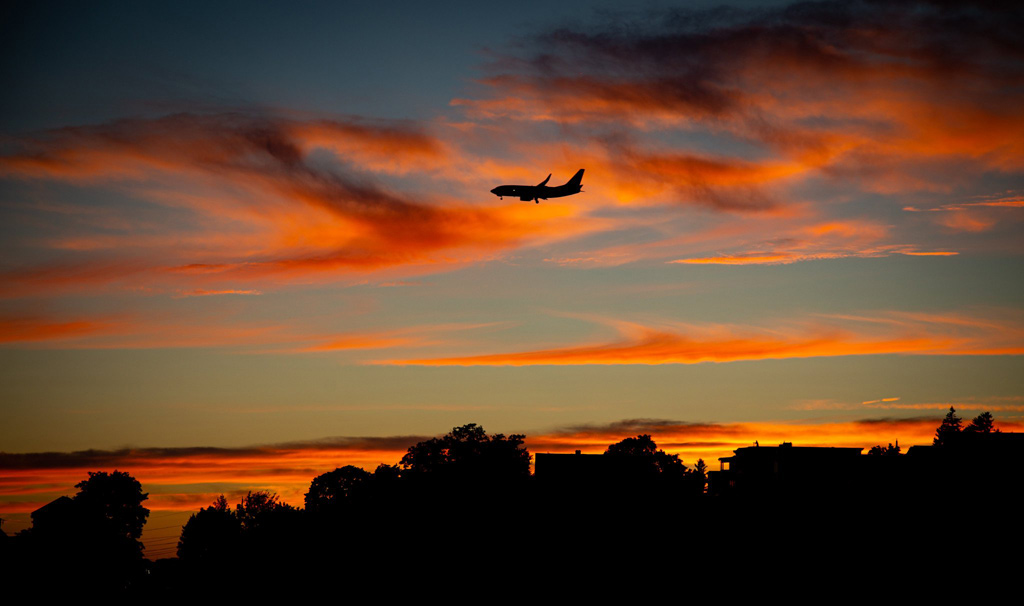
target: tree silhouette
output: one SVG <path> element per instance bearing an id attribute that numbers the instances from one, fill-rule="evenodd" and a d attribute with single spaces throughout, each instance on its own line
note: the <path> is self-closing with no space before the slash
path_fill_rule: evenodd
<path id="1" fill-rule="evenodd" d="M 961 431 L 962 421 L 956 414 L 955 410 L 952 405 L 937 430 L 932 444 L 938 446 L 949 445 Z"/>
<path id="2" fill-rule="evenodd" d="M 650 436 L 645 434 L 632 437 L 626 438 L 617 443 L 610 445 L 603 454 L 617 456 L 628 456 L 650 458 L 653 460 L 658 449 L 656 444 Z"/>
<path id="3" fill-rule="evenodd" d="M 643 434 L 636 437 L 627 438 L 615 444 L 610 445 L 606 450 L 605 455 L 616 457 L 630 457 L 645 461 L 649 464 L 648 468 L 651 472 L 662 475 L 666 478 L 683 479 L 687 473 L 686 467 L 676 454 L 669 454 L 658 448 L 656 444 L 650 435 Z"/>
<path id="4" fill-rule="evenodd" d="M 142 492 L 141 485 L 137 480 L 126 472 L 115 471 L 110 474 L 103 472 L 89 472 L 89 478 L 75 485 L 79 492 L 74 498 L 75 503 L 88 514 L 104 519 L 111 532 L 118 536 L 136 540 L 141 537 L 142 530 L 150 512 L 141 503 L 148 498 L 148 494 Z"/>
<path id="5" fill-rule="evenodd" d="M 138 481 L 126 472 L 90 472 L 88 478 L 75 485 L 80 490 L 73 498 L 61 497 L 32 512 L 33 527 L 24 532 L 25 565 L 36 571 L 46 571 L 47 579 L 70 586 L 87 586 L 98 595 L 113 591 L 121 591 L 140 579 L 144 573 L 143 546 L 139 539 L 150 511 L 141 505 L 147 497 Z"/>
<path id="6" fill-rule="evenodd" d="M 401 475 L 401 468 L 397 465 L 388 465 L 383 463 L 378 465 L 373 474 L 373 479 L 375 483 L 391 482 L 395 482 L 399 480 Z"/>
<path id="7" fill-rule="evenodd" d="M 370 481 L 372 477 L 370 473 L 358 467 L 348 465 L 315 477 L 311 484 L 309 491 L 305 496 L 305 508 L 307 512 L 324 512 L 338 509 L 353 502 L 368 491 Z"/>
<path id="8" fill-rule="evenodd" d="M 706 464 L 701 457 L 694 465 L 693 469 L 690 473 L 694 481 L 699 487 L 699 492 L 703 494 L 707 481 L 707 473 L 708 469 Z"/>
<path id="9" fill-rule="evenodd" d="M 530 454 L 523 446 L 525 435 L 512 434 L 506 438 L 503 434 L 487 435 L 483 428 L 474 423 L 455 428 L 444 436 L 420 442 L 409 448 L 400 463 L 403 470 L 418 474 L 431 474 L 439 476 L 496 480 L 512 478 L 525 478 L 529 476 Z"/>
<path id="10" fill-rule="evenodd" d="M 994 430 L 994 419 L 990 412 L 986 411 L 975 417 L 967 426 L 963 431 L 966 433 L 983 433 L 987 434 L 999 430 Z"/>
<path id="11" fill-rule="evenodd" d="M 239 520 L 244 530 L 249 531 L 253 530 L 260 526 L 267 518 L 280 511 L 294 509 L 290 506 L 280 502 L 277 494 L 267 491 L 250 491 L 236 507 L 235 515 Z"/>
<path id="12" fill-rule="evenodd" d="M 210 507 L 200 509 L 197 513 L 192 515 L 182 529 L 177 548 L 177 555 L 184 560 L 227 559 L 237 546 L 241 531 L 241 523 L 231 510 L 224 495 L 220 495 Z"/>
<path id="13" fill-rule="evenodd" d="M 701 457 L 694 465 L 694 471 L 702 477 L 706 477 L 708 469 L 706 464 Z"/>

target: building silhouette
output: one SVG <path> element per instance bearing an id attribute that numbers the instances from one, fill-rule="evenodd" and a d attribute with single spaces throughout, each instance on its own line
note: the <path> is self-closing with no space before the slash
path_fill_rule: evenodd
<path id="1" fill-rule="evenodd" d="M 716 496 L 751 496 L 788 497 L 822 495 L 838 495 L 856 488 L 850 481 L 851 477 L 860 477 L 861 448 L 816 447 L 795 447 L 788 441 L 776 446 L 753 446 L 736 449 L 733 456 L 719 458 L 721 469 L 709 473 L 709 494 Z"/>

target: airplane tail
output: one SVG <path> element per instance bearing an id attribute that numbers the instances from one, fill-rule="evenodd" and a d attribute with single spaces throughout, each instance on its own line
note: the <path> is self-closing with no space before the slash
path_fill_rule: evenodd
<path id="1" fill-rule="evenodd" d="M 574 188 L 578 190 L 581 189 L 582 178 L 584 173 L 584 169 L 579 169 L 574 175 L 565 185 L 565 187 L 570 187 Z"/>

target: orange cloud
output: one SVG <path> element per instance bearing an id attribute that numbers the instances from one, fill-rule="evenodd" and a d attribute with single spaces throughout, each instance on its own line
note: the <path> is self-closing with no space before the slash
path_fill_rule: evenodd
<path id="1" fill-rule="evenodd" d="M 378 349 L 403 346 L 419 345 L 423 342 L 413 337 L 401 337 L 395 336 L 391 337 L 376 335 L 350 335 L 321 344 L 306 348 L 300 351 L 317 352 L 362 349 Z"/>
<path id="2" fill-rule="evenodd" d="M 151 495 L 146 505 L 152 509 L 191 509 L 198 503 L 207 504 L 209 496 L 224 493 L 243 493 L 248 490 L 271 489 L 281 494 L 285 501 L 301 507 L 302 496 L 315 476 L 343 465 L 351 464 L 372 469 L 381 463 L 396 464 L 408 447 L 425 438 L 417 436 L 400 436 L 387 438 L 333 438 L 310 442 L 241 448 L 158 448 L 105 451 L 94 450 L 68 453 L 0 453 L 0 512 L 29 512 L 60 494 L 74 494 L 73 485 L 87 477 L 88 471 L 120 469 L 129 472 L 139 480 Z"/>
<path id="3" fill-rule="evenodd" d="M 12 345 L 21 344 L 26 347 L 58 344 L 67 348 L 109 349 L 120 348 L 198 347 L 219 347 L 287 342 L 298 339 L 312 340 L 308 334 L 301 334 L 292 327 L 283 324 L 245 325 L 229 325 L 216 321 L 193 320 L 187 323 L 160 315 L 151 316 L 122 314 L 72 318 L 48 317 L 43 315 L 27 316 L 14 315 L 0 316 L 0 343 Z"/>
<path id="4" fill-rule="evenodd" d="M 980 232 L 989 230 L 995 226 L 996 222 L 995 218 L 988 218 L 965 212 L 955 212 L 941 217 L 939 221 L 940 224 L 955 231 Z"/>
<path id="5" fill-rule="evenodd" d="M 428 170 L 443 167 L 452 153 L 442 141 L 421 131 L 413 130 L 406 126 L 380 125 L 321 120 L 317 121 L 291 121 L 287 123 L 289 135 L 297 141 L 302 149 L 328 149 L 343 157 L 357 158 L 360 165 L 375 172 L 405 173 L 414 170 Z"/>
<path id="6" fill-rule="evenodd" d="M 379 349 L 395 347 L 416 347 L 439 344 L 444 342 L 436 336 L 440 333 L 494 327 L 501 323 L 466 323 L 464 324 L 441 324 L 425 326 L 418 326 L 373 333 L 355 333 L 342 335 L 309 347 L 298 350 L 304 352 L 316 352 L 337 351 L 359 349 Z"/>
<path id="7" fill-rule="evenodd" d="M 64 128 L 14 140 L 10 152 L 0 157 L 0 175 L 23 179 L 60 179 L 87 184 L 116 184 L 166 208 L 188 211 L 195 219 L 182 225 L 173 220 L 142 227 L 119 215 L 114 233 L 65 235 L 49 239 L 48 246 L 76 253 L 74 261 L 10 270 L 2 278 L 15 294 L 136 279 L 163 280 L 169 268 L 191 276 L 192 288 L 173 287 L 185 292 L 244 291 L 253 289 L 206 285 L 200 275 L 219 272 L 219 279 L 292 278 L 310 274 L 376 270 L 400 266 L 428 268 L 470 261 L 483 254 L 588 229 L 573 206 L 558 204 L 526 209 L 521 204 L 476 204 L 397 193 L 370 178 L 368 174 L 434 170 L 452 161 L 450 147 L 422 132 L 406 127 L 335 121 L 304 121 L 241 114 L 201 115 L 181 114 L 154 120 L 125 120 L 92 127 Z M 319 149 L 333 152 L 335 162 L 310 156 Z M 116 258 L 129 248 L 133 253 L 131 262 Z"/>
<path id="8" fill-rule="evenodd" d="M 894 402 L 901 399 L 898 397 L 892 397 L 888 398 L 883 398 L 881 399 L 862 402 L 862 405 L 869 405 L 882 403 L 884 405 L 885 403 Z"/>
<path id="9" fill-rule="evenodd" d="M 1024 208 L 1024 197 L 1012 191 L 1004 194 L 999 194 L 975 197 L 970 201 L 959 203 L 945 204 L 937 207 L 925 208 L 924 209 L 911 206 L 905 207 L 903 210 L 911 212 L 920 212 L 924 211 L 931 212 L 961 211 L 981 207 L 1008 208 Z"/>
<path id="10" fill-rule="evenodd" d="M 183 297 L 208 296 L 229 295 L 258 295 L 263 294 L 259 291 L 255 290 L 242 290 L 232 289 L 214 290 L 196 289 L 191 291 L 183 292 L 178 296 Z"/>
<path id="11" fill-rule="evenodd" d="M 496 366 L 622 364 L 684 364 L 704 362 L 884 354 L 975 355 L 1014 355 L 1024 353 L 1024 325 L 1019 317 L 1013 315 L 1001 321 L 954 315 L 947 316 L 891 312 L 878 318 L 845 316 L 832 316 L 829 322 L 812 324 L 798 323 L 768 329 L 717 325 L 658 328 L 622 322 L 610 322 L 623 338 L 616 341 L 543 350 L 424 359 L 387 360 L 376 363 L 385 364 L 439 366 Z"/>
<path id="12" fill-rule="evenodd" d="M 619 144 L 609 148 L 607 159 L 597 165 L 604 171 L 617 176 L 617 188 L 624 190 L 625 195 L 617 197 L 628 199 L 634 197 L 631 192 L 641 187 L 648 197 L 664 188 L 669 188 L 676 193 L 674 200 L 731 212 L 771 212 L 777 204 L 760 186 L 790 178 L 806 171 L 807 167 L 799 163 L 756 162 L 737 159 L 667 151 L 647 151 Z"/>
<path id="13" fill-rule="evenodd" d="M 404 127 L 337 121 L 301 121 L 272 116 L 233 113 L 213 115 L 177 114 L 154 120 L 122 120 L 97 126 L 63 128 L 20 140 L 21 152 L 0 157 L 0 174 L 21 177 L 41 177 L 80 180 L 142 177 L 155 170 L 177 172 L 205 171 L 242 172 L 257 176 L 261 168 L 274 174 L 293 169 L 303 173 L 305 156 L 316 147 L 333 149 L 358 163 L 364 154 L 376 162 L 386 156 L 395 161 L 433 157 L 437 163 L 443 162 L 443 146 L 427 134 Z M 316 179 L 315 170 L 305 174 Z"/>
<path id="14" fill-rule="evenodd" d="M 787 442 L 800 446 L 825 446 L 862 448 L 866 450 L 874 445 L 899 442 L 903 451 L 914 445 L 930 445 L 941 418 L 937 417 L 891 418 L 833 422 L 788 421 L 722 424 L 710 423 L 690 423 L 653 419 L 628 420 L 606 425 L 573 427 L 526 438 L 531 452 L 572 452 L 577 449 L 587 453 L 601 453 L 610 445 L 625 438 L 643 434 L 651 435 L 659 447 L 670 453 L 678 454 L 686 464 L 691 465 L 702 457 L 711 469 L 716 471 L 718 457 L 730 456 L 735 449 L 753 445 L 755 441 L 767 446 Z M 1006 421 L 996 423 L 1004 431 L 1021 431 L 1023 423 Z"/>
<path id="15" fill-rule="evenodd" d="M 0 343 L 9 346 L 34 347 L 58 345 L 63 348 L 86 349 L 205 347 L 248 347 L 261 346 L 260 352 L 285 353 L 328 352 L 374 349 L 409 348 L 452 344 L 451 333 L 501 327 L 501 322 L 481 323 L 447 323 L 409 326 L 373 332 L 367 331 L 330 335 L 317 328 L 298 322 L 266 323 L 226 323 L 218 319 L 193 318 L 187 322 L 162 315 L 137 314 L 66 318 L 55 316 L 0 315 Z"/>
<path id="16" fill-rule="evenodd" d="M 755 264 L 785 264 L 803 260 L 807 260 L 812 257 L 802 256 L 791 253 L 770 253 L 766 254 L 752 253 L 746 253 L 737 255 L 725 255 L 713 257 L 683 259 L 671 261 L 669 263 L 696 264 L 750 265 Z"/>
<path id="17" fill-rule="evenodd" d="M 966 202 L 945 204 L 936 207 L 922 208 L 907 206 L 903 210 L 910 212 L 940 213 L 932 216 L 936 223 L 955 232 L 970 232 L 977 233 L 991 230 L 1001 223 L 1009 221 L 1020 221 L 1023 217 L 1013 211 L 1024 207 L 1024 198 L 1014 192 L 978 197 Z"/>
<path id="18" fill-rule="evenodd" d="M 83 320 L 57 321 L 36 316 L 0 317 L 0 343 L 36 342 L 41 341 L 82 338 L 104 332 L 110 328 L 111 324 L 104 321 Z"/>
<path id="19" fill-rule="evenodd" d="M 730 184 L 714 185 L 716 177 L 757 184 L 793 176 L 851 177 L 867 191 L 945 190 L 952 186 L 947 166 L 957 166 L 959 176 L 989 170 L 1012 172 L 1024 169 L 1024 117 L 1018 109 L 1024 101 L 1018 86 L 1024 72 L 1006 33 L 1021 23 L 995 7 L 967 8 L 920 2 L 884 6 L 866 2 L 823 2 L 812 11 L 798 5 L 778 7 L 753 16 L 737 12 L 678 9 L 618 16 L 604 26 L 591 24 L 542 32 L 527 53 L 492 64 L 490 76 L 480 81 L 491 93 L 483 99 L 453 101 L 476 120 L 555 121 L 574 132 L 616 134 L 595 137 L 595 144 L 620 137 L 623 127 L 635 140 L 650 132 L 725 134 L 758 147 L 772 162 L 755 163 L 744 153 L 710 164 L 694 161 L 697 154 L 678 152 L 674 163 L 634 167 L 683 182 L 696 170 L 713 195 Z M 970 47 L 971 51 L 953 56 L 939 49 Z M 765 206 L 764 197 L 756 194 L 746 206 Z M 744 197 L 725 196 L 735 210 Z"/>
<path id="20" fill-rule="evenodd" d="M 884 257 L 898 254 L 914 256 L 953 256 L 960 253 L 953 251 L 920 251 L 917 246 L 908 244 L 886 244 L 891 226 L 863 219 L 849 220 L 813 221 L 813 217 L 801 218 L 784 218 L 776 228 L 770 221 L 748 226 L 752 233 L 759 230 L 762 237 L 767 230 L 774 238 L 763 240 L 734 252 L 721 252 L 708 256 L 696 256 L 668 261 L 669 263 L 731 265 L 759 265 L 782 264 L 826 259 Z M 736 248 L 735 242 L 745 240 L 738 234 L 730 234 L 730 240 L 722 240 Z"/>
<path id="21" fill-rule="evenodd" d="M 892 226 L 865 219 L 845 219 L 823 220 L 814 211 L 801 206 L 790 206 L 787 213 L 750 213 L 720 221 L 706 228 L 647 242 L 623 244 L 593 250 L 579 251 L 570 255 L 549 257 L 546 261 L 565 265 L 612 266 L 641 260 L 654 259 L 669 263 L 689 264 L 754 265 L 786 264 L 807 261 L 855 257 L 864 258 L 918 253 L 918 246 L 886 243 Z M 671 234 L 674 228 L 672 215 L 664 213 L 653 215 L 646 222 L 636 221 L 629 226 Z M 682 251 L 687 251 L 687 257 L 679 258 Z"/>

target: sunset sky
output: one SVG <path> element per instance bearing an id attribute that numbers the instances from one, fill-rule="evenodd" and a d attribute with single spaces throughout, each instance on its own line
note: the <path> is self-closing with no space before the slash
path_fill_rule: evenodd
<path id="1" fill-rule="evenodd" d="M 1024 430 L 1024 16 L 982 3 L 782 2 L 647 2 L 633 11 L 612 2 L 510 2 L 505 7 L 469 1 L 430 3 L 75 3 L 17 2 L 0 10 L 0 510 L 7 533 L 25 526 L 28 513 L 96 470 L 127 470 L 142 481 L 155 522 L 207 504 L 216 495 L 272 488 L 296 506 L 314 476 L 344 464 L 396 463 L 409 444 L 474 421 L 492 433 L 525 433 L 530 451 L 599 451 L 621 438 L 646 432 L 689 464 L 754 442 L 868 447 L 877 443 L 926 444 L 950 404 L 967 420 L 986 409 L 1007 432 Z M 499 184 L 563 183 L 584 167 L 583 194 L 533 203 L 489 194 Z"/>

